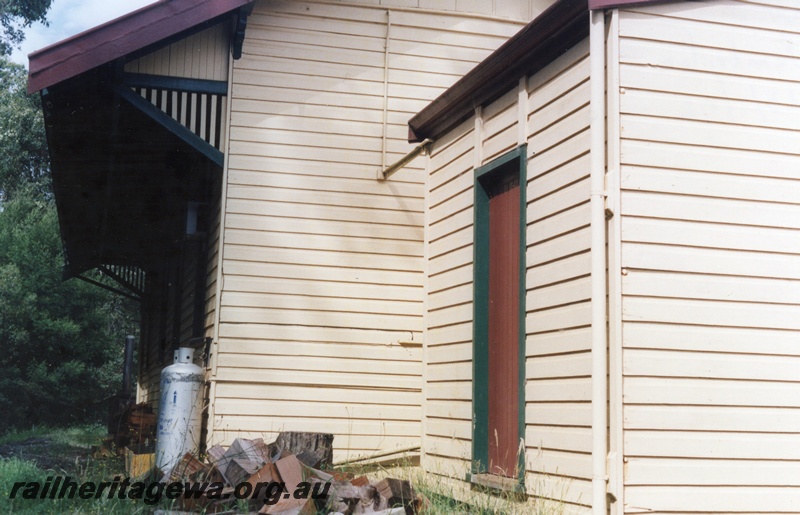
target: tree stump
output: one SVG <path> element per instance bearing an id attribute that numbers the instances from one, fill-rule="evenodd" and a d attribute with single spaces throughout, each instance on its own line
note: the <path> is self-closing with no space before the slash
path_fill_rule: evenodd
<path id="1" fill-rule="evenodd" d="M 332 445 L 334 436 L 328 433 L 294 432 L 281 432 L 278 436 L 275 442 L 276 449 L 279 451 L 285 450 L 292 454 L 298 455 L 305 451 L 311 451 L 320 457 L 319 468 L 330 468 L 332 464 L 333 449 Z"/>

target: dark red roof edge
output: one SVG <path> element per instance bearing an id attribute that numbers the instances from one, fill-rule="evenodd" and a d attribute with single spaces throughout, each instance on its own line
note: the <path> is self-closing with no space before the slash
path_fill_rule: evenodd
<path id="1" fill-rule="evenodd" d="M 444 132 L 469 116 L 475 106 L 483 104 L 496 96 L 498 90 L 511 88 L 522 75 L 541 68 L 545 61 L 550 62 L 563 52 L 588 35 L 589 10 L 587 0 L 559 0 L 548 8 L 427 106 L 409 120 L 409 142 L 418 142 L 427 138 L 436 139 Z"/>
<path id="2" fill-rule="evenodd" d="M 41 90 L 180 33 L 197 25 L 244 6 L 254 0 L 215 0 L 209 1 L 187 0 L 162 0 L 35 52 L 29 54 L 29 93 Z"/>
<path id="3" fill-rule="evenodd" d="M 589 0 L 589 9 L 592 10 L 604 9 L 634 5 L 663 3 L 676 0 Z"/>

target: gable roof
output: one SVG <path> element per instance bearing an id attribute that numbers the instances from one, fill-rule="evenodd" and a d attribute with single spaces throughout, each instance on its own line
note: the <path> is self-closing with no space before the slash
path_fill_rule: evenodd
<path id="1" fill-rule="evenodd" d="M 29 92 L 41 90 L 55 197 L 66 260 L 65 277 L 74 277 L 92 268 L 107 266 L 137 267 L 147 273 L 158 268 L 174 250 L 174 242 L 184 236 L 187 204 L 191 202 L 206 203 L 213 188 L 221 179 L 221 166 L 152 114 L 159 109 L 143 100 L 151 112 L 129 99 L 125 102 L 122 91 L 140 99 L 118 71 L 120 65 L 218 23 L 241 22 L 252 0 L 162 0 L 30 55 Z"/>
<path id="2" fill-rule="evenodd" d="M 162 0 L 30 54 L 29 59 L 29 93 L 41 90 L 176 35 L 191 28 L 248 4 L 254 0 Z"/>

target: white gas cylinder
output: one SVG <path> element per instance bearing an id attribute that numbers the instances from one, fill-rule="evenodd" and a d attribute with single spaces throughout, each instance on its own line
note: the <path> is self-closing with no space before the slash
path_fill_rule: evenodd
<path id="1" fill-rule="evenodd" d="M 203 370 L 192 362 L 194 349 L 182 347 L 175 351 L 173 364 L 165 367 L 161 374 L 160 389 L 161 394 L 159 406 L 158 427 L 156 443 L 156 465 L 166 473 L 188 452 L 197 454 L 200 444 L 202 416 Z"/>

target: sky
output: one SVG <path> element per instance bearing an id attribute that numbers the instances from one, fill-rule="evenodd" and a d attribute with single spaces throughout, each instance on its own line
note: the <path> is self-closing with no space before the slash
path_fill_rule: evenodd
<path id="1" fill-rule="evenodd" d="M 155 1 L 153 0 L 53 0 L 50 10 L 47 16 L 49 27 L 36 23 L 26 30 L 26 37 L 21 46 L 21 50 L 15 50 L 11 57 L 13 61 L 23 64 L 27 67 L 27 54 L 118 17 Z"/>

